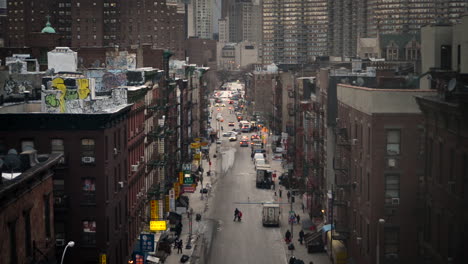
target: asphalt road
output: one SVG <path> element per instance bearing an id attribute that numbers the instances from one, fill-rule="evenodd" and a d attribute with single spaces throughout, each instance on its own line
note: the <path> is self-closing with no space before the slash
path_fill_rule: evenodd
<path id="1" fill-rule="evenodd" d="M 255 173 L 250 154 L 250 147 L 239 147 L 239 141 L 229 142 L 227 137 L 222 137 L 220 151 L 234 153 L 234 163 L 225 175 L 220 176 L 214 190 L 214 196 L 210 204 L 210 216 L 216 223 L 207 264 L 219 264 L 217 263 L 230 264 L 248 263 L 257 264 L 282 264 L 287 263 L 282 235 L 278 227 L 263 227 L 261 221 L 261 202 L 273 202 L 273 192 L 269 190 L 257 189 L 255 185 Z M 220 107 L 220 111 L 225 119 L 223 123 L 225 133 L 234 127 L 228 127 L 227 122 L 235 121 L 235 128 L 239 128 L 234 114 L 230 114 L 228 109 L 230 105 L 226 103 L 226 107 Z M 243 212 L 242 222 L 233 221 L 235 207 Z M 250 139 L 250 134 L 243 133 L 238 136 L 247 135 Z M 213 107 L 214 113 L 218 112 L 216 107 Z"/>

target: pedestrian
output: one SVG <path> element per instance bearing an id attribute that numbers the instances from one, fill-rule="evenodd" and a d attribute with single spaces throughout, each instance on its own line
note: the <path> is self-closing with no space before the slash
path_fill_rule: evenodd
<path id="1" fill-rule="evenodd" d="M 277 192 L 275 190 L 274 194 L 275 198 L 277 196 Z"/>
<path id="2" fill-rule="evenodd" d="M 305 235 L 303 230 L 301 228 L 301 231 L 299 233 L 299 241 L 302 246 L 304 238 Z"/>
<path id="3" fill-rule="evenodd" d="M 288 230 L 290 229 L 288 229 L 285 234 L 285 239 L 286 243 L 290 243 L 291 239 L 291 232 Z"/>
<path id="4" fill-rule="evenodd" d="M 288 202 L 290 200 L 291 196 L 291 194 L 289 190 L 287 193 Z"/>
<path id="5" fill-rule="evenodd" d="M 300 217 L 297 213 L 296 215 L 297 223 L 300 224 Z"/>
<path id="6" fill-rule="evenodd" d="M 280 188 L 279 192 L 279 196 L 281 199 L 282 195 L 282 190 Z"/>
<path id="7" fill-rule="evenodd" d="M 236 208 L 234 212 L 234 220 L 232 221 L 236 221 L 238 217 L 239 213 L 239 210 Z"/>
<path id="8" fill-rule="evenodd" d="M 305 213 L 305 207 L 303 203 L 301 204 L 303 213 Z"/>
<path id="9" fill-rule="evenodd" d="M 183 243 L 183 241 L 181 240 L 179 240 L 177 248 L 177 253 L 182 253 Z"/>

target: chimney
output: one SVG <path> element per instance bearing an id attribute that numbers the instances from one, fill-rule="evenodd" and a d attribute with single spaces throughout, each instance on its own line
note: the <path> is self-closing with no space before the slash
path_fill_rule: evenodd
<path id="1" fill-rule="evenodd" d="M 21 170 L 23 172 L 33 167 L 39 163 L 37 159 L 37 150 L 28 150 L 21 153 L 20 152 Z"/>

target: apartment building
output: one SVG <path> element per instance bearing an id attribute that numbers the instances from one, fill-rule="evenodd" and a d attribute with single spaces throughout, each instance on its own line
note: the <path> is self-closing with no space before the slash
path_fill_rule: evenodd
<path id="1" fill-rule="evenodd" d="M 284 1 L 266 0 L 262 2 L 263 18 L 262 25 L 263 39 L 262 54 L 263 64 L 269 64 L 273 63 L 280 64 L 303 64 L 313 61 L 316 56 L 325 55 L 327 52 L 327 29 L 328 25 L 327 12 L 327 0 L 320 0 L 306 1 L 302 0 Z"/>

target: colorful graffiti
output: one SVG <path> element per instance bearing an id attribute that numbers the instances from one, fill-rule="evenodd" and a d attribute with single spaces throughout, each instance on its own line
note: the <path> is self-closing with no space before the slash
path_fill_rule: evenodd
<path id="1" fill-rule="evenodd" d="M 66 78 L 66 79 L 58 77 L 53 79 L 50 83 L 50 86 L 52 89 L 60 91 L 60 93 L 51 93 L 45 96 L 44 101 L 47 108 L 60 108 L 60 112 L 66 112 L 66 101 L 69 101 L 88 98 L 91 92 L 89 85 L 89 79 L 79 78 Z"/>
<path id="2" fill-rule="evenodd" d="M 127 70 L 136 69 L 136 54 L 129 54 L 126 52 L 121 52 L 120 54 L 112 56 L 112 55 L 106 57 L 106 67 L 109 69 L 116 69 Z"/>

